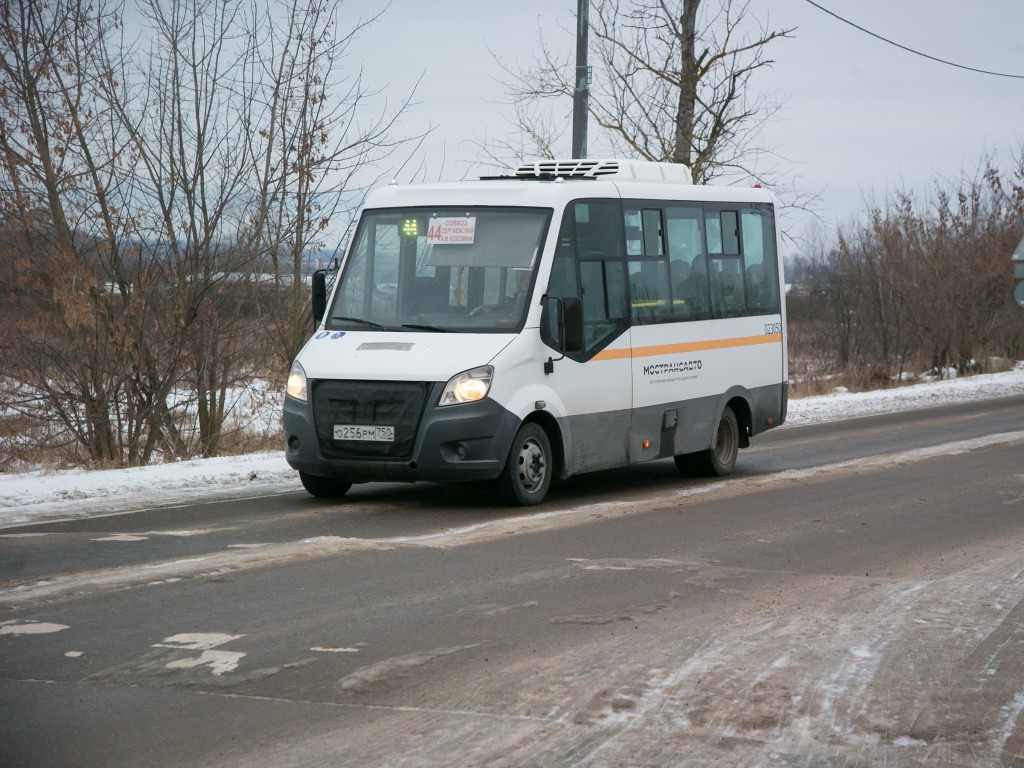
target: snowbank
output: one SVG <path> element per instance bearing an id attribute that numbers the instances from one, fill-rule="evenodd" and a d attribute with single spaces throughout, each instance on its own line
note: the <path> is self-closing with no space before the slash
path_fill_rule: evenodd
<path id="1" fill-rule="evenodd" d="M 172 505 L 229 497 L 262 496 L 301 490 L 296 473 L 288 467 L 281 451 L 239 456 L 196 460 L 138 468 L 96 471 L 72 470 L 0 474 L 0 528 L 44 520 L 79 518 L 162 505 Z M 1024 364 L 1019 364 L 1014 371 L 933 382 L 877 392 L 832 394 L 790 401 L 787 426 L 978 400 L 1024 393 Z"/>

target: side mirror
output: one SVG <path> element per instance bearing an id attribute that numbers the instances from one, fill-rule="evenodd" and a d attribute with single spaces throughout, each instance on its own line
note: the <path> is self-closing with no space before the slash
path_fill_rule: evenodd
<path id="1" fill-rule="evenodd" d="M 541 320 L 542 336 L 562 354 L 583 352 L 584 347 L 584 339 L 582 301 L 577 298 L 564 298 L 546 295 L 543 300 L 543 310 Z"/>
<path id="2" fill-rule="evenodd" d="M 326 311 L 327 301 L 327 270 L 320 269 L 315 271 L 312 276 L 312 293 L 311 297 L 313 325 L 315 329 L 320 323 Z"/>
<path id="3" fill-rule="evenodd" d="M 582 300 L 577 298 L 560 299 L 558 318 L 559 344 L 563 353 L 581 353 L 584 349 L 584 329 Z"/>

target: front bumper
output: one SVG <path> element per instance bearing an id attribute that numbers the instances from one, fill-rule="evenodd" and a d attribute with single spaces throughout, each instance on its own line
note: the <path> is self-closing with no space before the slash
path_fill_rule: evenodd
<path id="1" fill-rule="evenodd" d="M 284 425 L 287 462 L 295 469 L 314 475 L 335 477 L 350 482 L 388 481 L 397 482 L 429 481 L 444 482 L 496 479 L 504 468 L 510 446 L 521 420 L 489 398 L 474 403 L 437 407 L 444 384 L 427 384 L 427 391 L 407 453 L 401 456 L 380 456 L 379 445 L 349 442 L 337 450 L 325 436 L 330 434 L 332 421 L 349 419 L 331 413 L 331 407 L 313 395 L 305 403 L 286 396 L 284 407 Z M 372 416 L 357 419 L 359 424 L 374 425 Z M 331 387 L 342 387 L 344 382 L 331 382 Z M 310 393 L 317 386 L 317 382 L 310 382 Z"/>

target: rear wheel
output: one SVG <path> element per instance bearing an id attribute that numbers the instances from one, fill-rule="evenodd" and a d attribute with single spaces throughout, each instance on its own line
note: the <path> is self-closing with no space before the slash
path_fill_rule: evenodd
<path id="1" fill-rule="evenodd" d="M 515 436 L 505 468 L 499 482 L 503 493 L 507 501 L 515 505 L 530 506 L 538 504 L 545 498 L 551 483 L 553 468 L 552 453 L 549 439 L 544 429 L 536 423 L 529 422 L 522 425 Z"/>
<path id="2" fill-rule="evenodd" d="M 695 453 L 676 456 L 675 463 L 680 472 L 686 475 L 698 474 L 723 477 L 732 473 L 737 459 L 739 447 L 739 431 L 737 419 L 731 407 L 725 406 L 716 428 L 714 441 L 710 449 Z"/>
<path id="3" fill-rule="evenodd" d="M 345 495 L 353 483 L 332 477 L 313 475 L 300 471 L 299 476 L 303 487 L 313 496 L 319 498 L 339 498 Z"/>
<path id="4" fill-rule="evenodd" d="M 715 440 L 711 448 L 704 452 L 702 457 L 704 466 L 708 475 L 717 476 L 726 476 L 732 473 L 737 459 L 739 446 L 739 433 L 737 420 L 731 407 L 726 406 L 719 421 L 716 431 Z"/>
<path id="5" fill-rule="evenodd" d="M 682 454 L 674 456 L 674 461 L 679 473 L 685 477 L 693 477 L 700 476 L 703 472 L 700 459 L 702 455 L 702 451 L 698 453 L 692 453 Z"/>

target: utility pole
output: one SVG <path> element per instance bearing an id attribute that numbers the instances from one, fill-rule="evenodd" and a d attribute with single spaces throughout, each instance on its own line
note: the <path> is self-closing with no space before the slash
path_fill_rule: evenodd
<path id="1" fill-rule="evenodd" d="M 587 128 L 589 104 L 590 69 L 588 65 L 589 9 L 589 0 L 578 0 L 577 23 L 576 73 L 573 106 L 573 124 L 572 157 L 578 159 L 587 159 Z"/>

